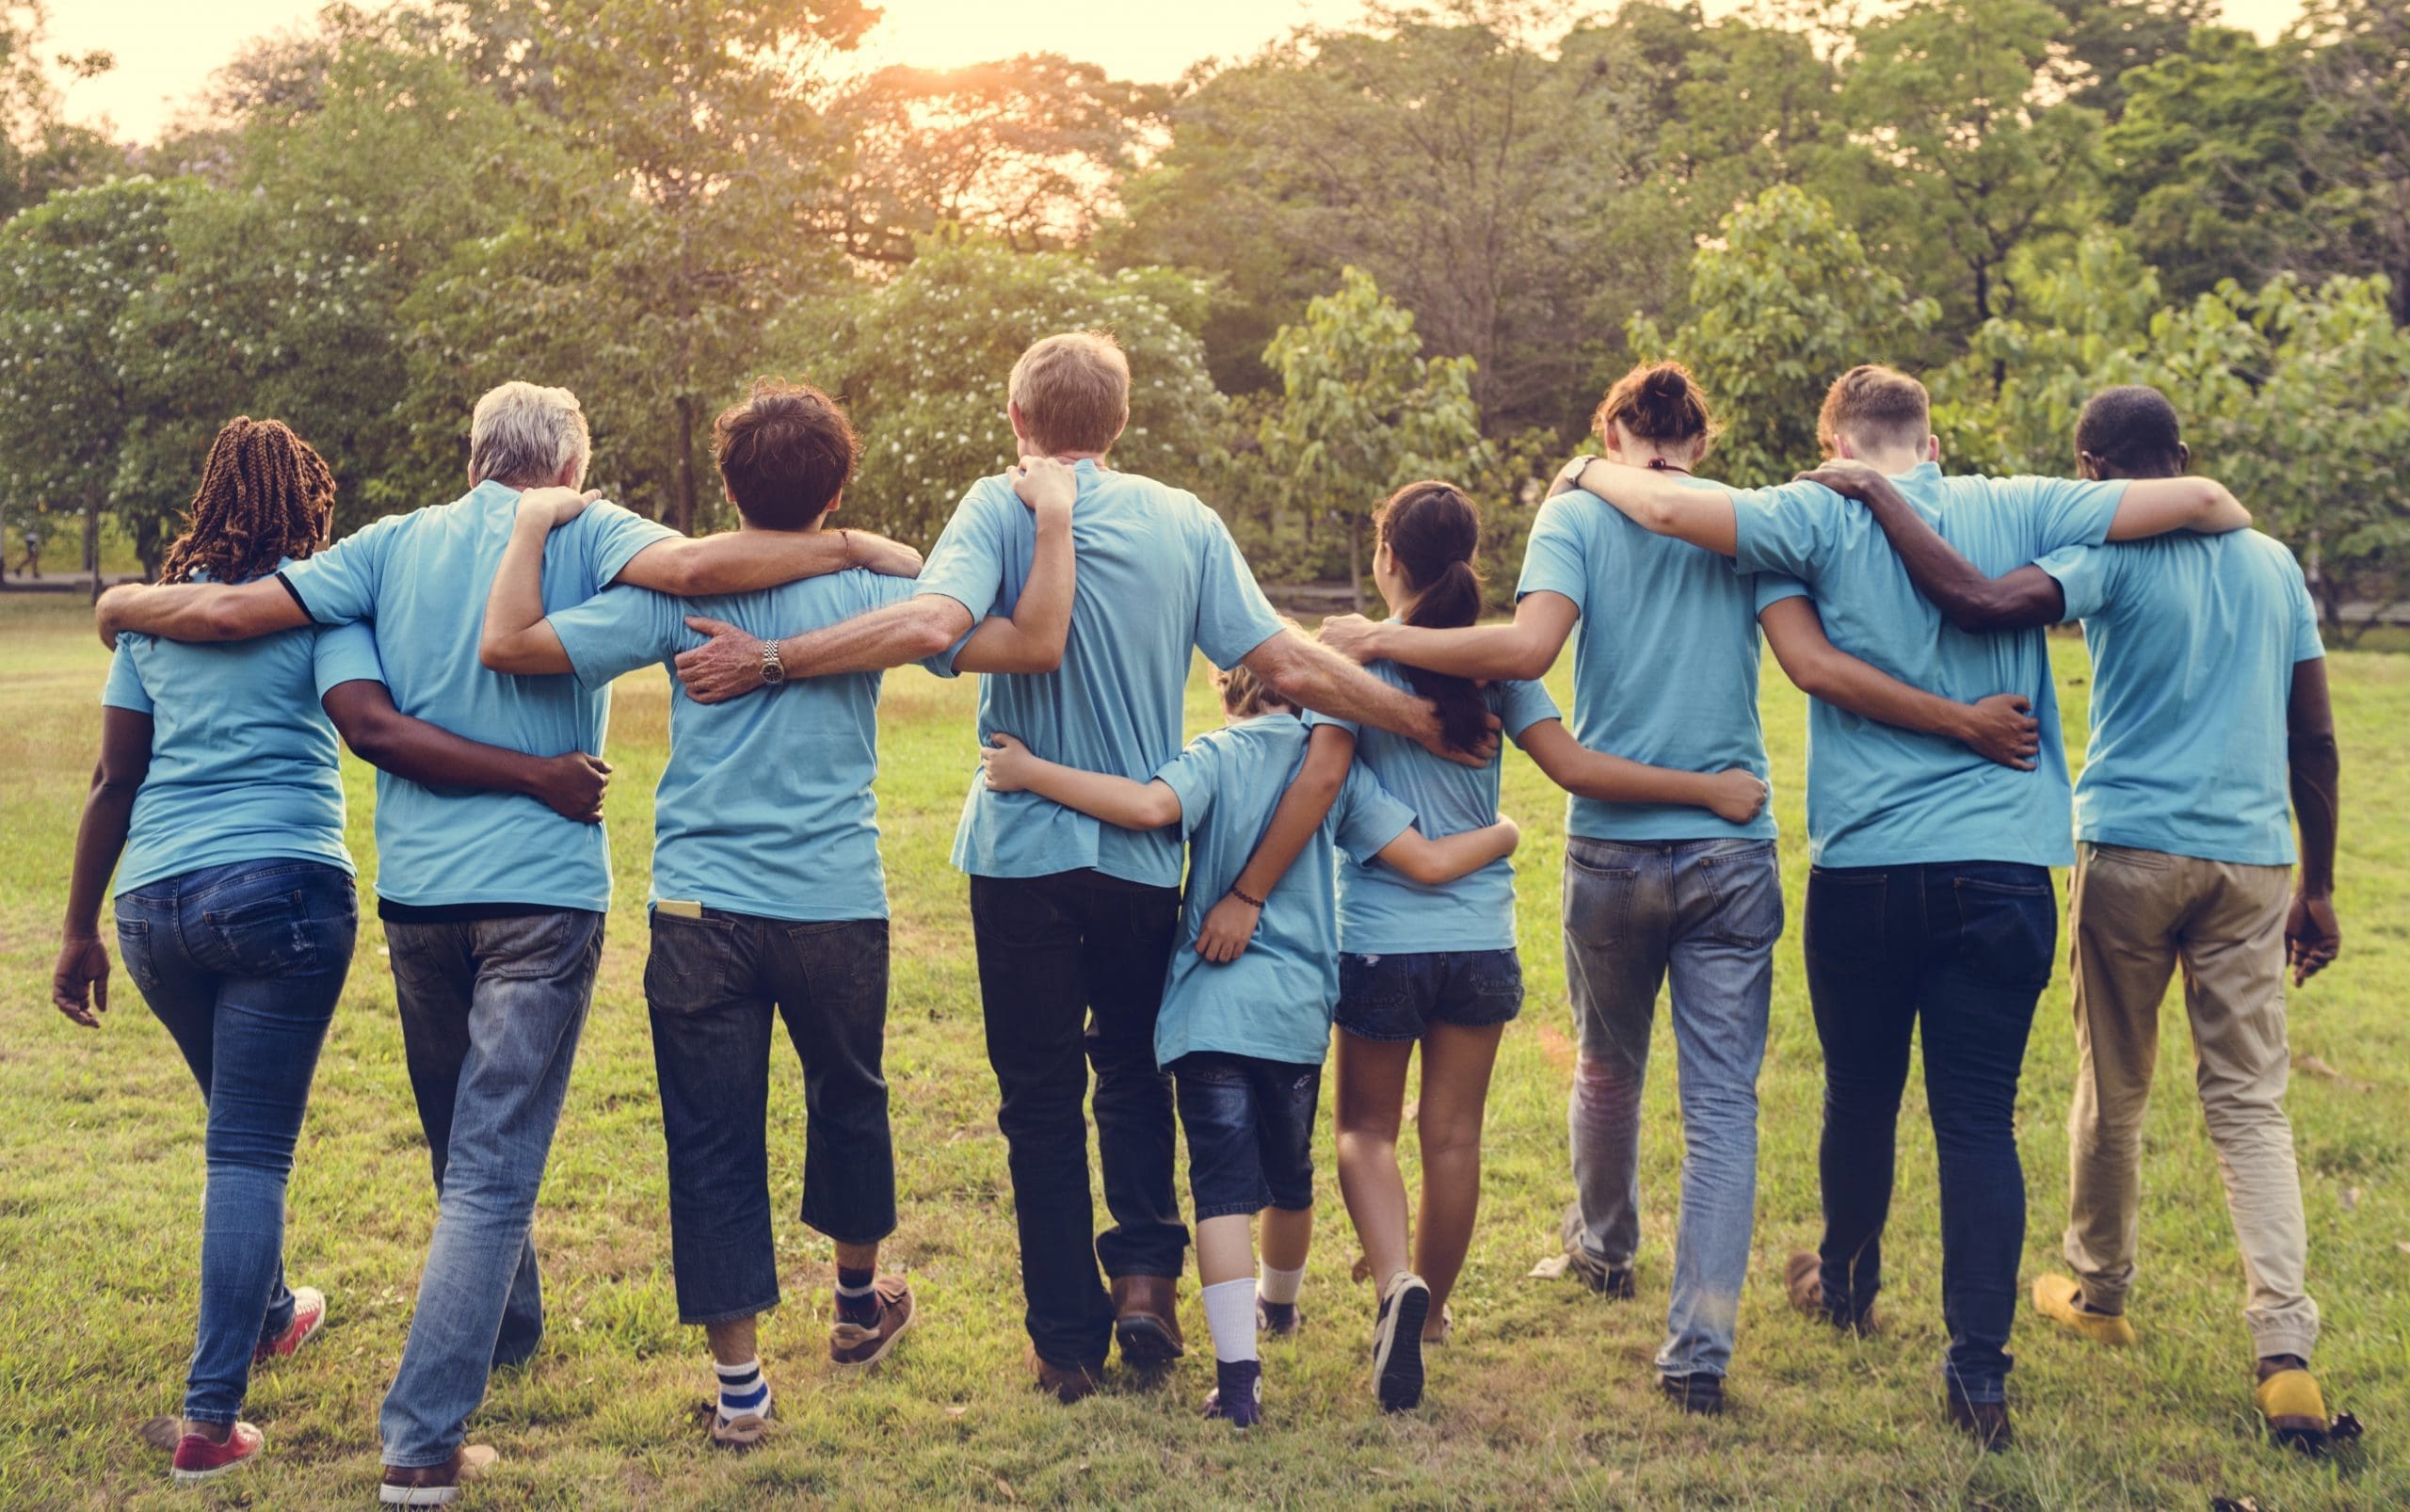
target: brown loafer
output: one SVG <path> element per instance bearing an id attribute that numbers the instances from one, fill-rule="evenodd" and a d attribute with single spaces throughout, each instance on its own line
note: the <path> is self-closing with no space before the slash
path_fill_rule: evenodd
<path id="1" fill-rule="evenodd" d="M 399 1506 L 443 1506 L 458 1502 L 463 1495 L 462 1484 L 480 1477 L 499 1460 L 498 1451 L 484 1445 L 463 1445 L 443 1464 L 420 1467 L 384 1467 L 379 1490 L 380 1504 Z"/>
<path id="2" fill-rule="evenodd" d="M 1177 1287 L 1174 1279 L 1163 1277 L 1131 1276 L 1113 1279 L 1111 1295 L 1116 1315 L 1115 1337 L 1126 1364 L 1148 1367 L 1165 1365 L 1181 1358 L 1185 1349 L 1177 1315 Z"/>
<path id="3" fill-rule="evenodd" d="M 874 1288 L 878 1309 L 876 1323 L 862 1326 L 841 1319 L 833 1324 L 830 1332 L 830 1358 L 837 1366 L 861 1370 L 877 1363 L 892 1350 L 900 1335 L 909 1327 L 915 1317 L 914 1301 L 907 1281 L 899 1277 L 878 1278 Z"/>
<path id="4" fill-rule="evenodd" d="M 1064 1405 L 1074 1404 L 1095 1393 L 1101 1387 L 1101 1363 L 1063 1365 L 1046 1359 L 1037 1354 L 1033 1344 L 1026 1358 L 1034 1372 L 1036 1388 L 1053 1396 Z"/>

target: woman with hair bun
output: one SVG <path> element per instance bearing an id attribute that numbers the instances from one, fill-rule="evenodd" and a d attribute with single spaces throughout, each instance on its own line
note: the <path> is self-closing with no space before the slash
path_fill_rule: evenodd
<path id="1" fill-rule="evenodd" d="M 1720 1412 L 1754 1219 L 1758 1078 L 1767 1033 L 1774 947 L 1784 919 L 1772 811 L 1723 812 L 1690 804 L 1591 794 L 1570 787 L 1563 898 L 1566 959 L 1580 1051 L 1567 1113 L 1576 1194 L 1562 1226 L 1569 1273 L 1612 1300 L 1638 1295 L 1640 1108 L 1657 996 L 1669 977 L 1686 1150 L 1666 1338 L 1655 1359 L 1663 1391 L 1686 1411 Z M 1512 624 L 1451 628 L 1344 617 L 1325 625 L 1323 639 L 1361 662 L 1382 659 L 1467 680 L 1539 679 L 1575 633 L 1573 740 L 1593 752 L 1690 774 L 1740 770 L 1762 780 L 1769 771 L 1758 705 L 1760 622 L 1794 682 L 1818 697 L 1882 721 L 1987 742 L 2002 760 L 2032 726 L 2005 706 L 1983 711 L 1917 691 L 1831 647 L 1798 583 L 1736 572 L 1729 559 L 1647 532 L 1575 485 L 1588 456 L 1563 470 L 1528 541 Z M 1635 366 L 1608 390 L 1593 420 L 1608 462 L 1691 476 L 1718 431 L 1705 396 L 1679 362 Z"/>

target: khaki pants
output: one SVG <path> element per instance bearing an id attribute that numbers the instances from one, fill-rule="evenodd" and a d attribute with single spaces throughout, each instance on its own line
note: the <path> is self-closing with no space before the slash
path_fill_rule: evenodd
<path id="1" fill-rule="evenodd" d="M 2196 1086 L 2226 1193 L 2249 1294 L 2244 1314 L 2258 1355 L 2309 1355 L 2318 1331 L 2318 1309 L 2306 1293 L 2306 1235 L 2291 1133 L 2281 1101 L 2288 1082 L 2283 937 L 2291 869 L 2221 862 L 2088 842 L 2081 846 L 2071 900 L 2075 1026 L 2081 1057 L 2070 1123 L 2070 1218 L 2063 1247 L 2091 1308 L 2121 1312 L 2135 1272 L 2141 1129 L 2157 1056 L 2160 1005 L 2180 961 L 2194 1050 Z"/>

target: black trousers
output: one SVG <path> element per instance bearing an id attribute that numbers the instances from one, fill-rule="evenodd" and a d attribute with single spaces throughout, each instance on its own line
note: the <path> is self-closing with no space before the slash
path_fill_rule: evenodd
<path id="1" fill-rule="evenodd" d="M 1016 1207 L 1028 1332 L 1040 1357 L 1059 1364 L 1099 1363 L 1110 1344 L 1114 1314 L 1101 1275 L 1177 1277 L 1189 1242 L 1174 1192 L 1174 1113 L 1170 1079 L 1156 1066 L 1153 1035 L 1178 926 L 1180 893 L 1082 871 L 1032 878 L 971 877 L 971 899 L 988 1055 L 1000 1087 L 999 1127 L 1005 1137 Z M 1096 1235 L 1090 1192 L 1086 1107 L 1091 1066 L 1095 1075 L 1093 1104 L 1110 1228 Z"/>

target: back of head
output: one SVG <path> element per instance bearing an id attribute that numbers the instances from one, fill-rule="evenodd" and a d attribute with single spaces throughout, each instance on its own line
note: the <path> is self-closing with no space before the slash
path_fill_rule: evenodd
<path id="1" fill-rule="evenodd" d="M 512 380 L 487 392 L 474 407 L 469 471 L 474 483 L 491 481 L 521 490 L 553 485 L 573 462 L 572 481 L 582 478 L 592 449 L 586 421 L 576 396 L 569 389 Z"/>
<path id="2" fill-rule="evenodd" d="M 198 572 L 220 583 L 246 582 L 274 569 L 281 559 L 309 557 L 325 539 L 337 490 L 331 473 L 318 454 L 281 422 L 242 416 L 225 425 L 212 442 L 201 482 L 186 512 L 187 528 L 165 551 L 160 577 L 162 583 L 189 582 Z"/>
<path id="3" fill-rule="evenodd" d="M 1475 561 L 1480 540 L 1480 512 L 1457 488 L 1444 481 L 1425 480 L 1406 485 L 1380 505 L 1373 517 L 1381 539 L 1416 593 L 1403 618 L 1406 624 L 1438 628 L 1458 628 L 1475 623 L 1482 608 L 1481 578 Z M 1487 733 L 1487 708 L 1479 689 L 1468 680 L 1399 664 L 1415 691 L 1437 704 L 1450 743 L 1468 749 Z"/>
<path id="4" fill-rule="evenodd" d="M 1215 674 L 1215 681 L 1226 714 L 1237 718 L 1249 718 L 1270 713 L 1286 711 L 1293 708 L 1280 692 L 1266 683 L 1245 663 L 1240 662 Z M 1302 632 L 1294 619 L 1282 615 L 1276 617 L 1284 630 Z"/>
<path id="5" fill-rule="evenodd" d="M 2179 419 L 2171 402 L 2157 389 L 2145 385 L 2119 385 L 2101 390 L 2087 402 L 2077 423 L 2075 442 L 2079 453 L 2097 460 L 2104 475 L 2128 477 L 2165 477 L 2180 475 L 2187 465 Z"/>
<path id="6" fill-rule="evenodd" d="M 810 527 L 833 507 L 852 475 L 859 458 L 859 440 L 845 413 L 828 394 L 811 385 L 760 378 L 747 399 L 720 412 L 714 425 L 713 453 L 729 495 L 747 523 L 770 530 L 798 530 Z"/>
<path id="7" fill-rule="evenodd" d="M 1670 449 L 1693 447 L 1701 455 L 1720 431 L 1695 379 L 1681 362 L 1667 361 L 1634 366 L 1612 386 L 1594 414 L 1593 428 L 1610 447 L 1615 443 L 1615 428 L 1619 423 L 1632 437 Z"/>
<path id="8" fill-rule="evenodd" d="M 1083 331 L 1048 336 L 1032 346 L 1018 360 L 1009 378 L 1008 397 L 1020 415 L 1032 444 L 1042 454 L 1104 453 L 1117 440 L 1127 420 L 1131 381 L 1127 358 L 1115 337 L 1104 331 Z"/>
<path id="9" fill-rule="evenodd" d="M 1929 395 L 1923 384 L 1915 378 L 1888 366 L 1862 364 L 1848 371 L 1831 384 L 1819 413 L 1818 439 L 1827 455 L 1838 455 L 1843 438 L 1857 454 L 1897 448 L 1921 449 L 1931 433 Z"/>

